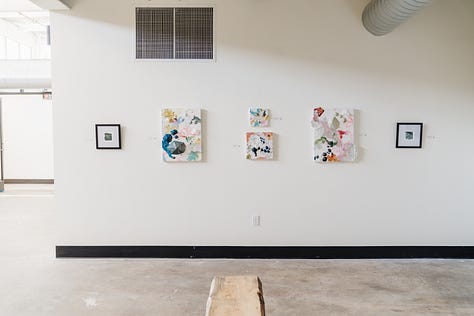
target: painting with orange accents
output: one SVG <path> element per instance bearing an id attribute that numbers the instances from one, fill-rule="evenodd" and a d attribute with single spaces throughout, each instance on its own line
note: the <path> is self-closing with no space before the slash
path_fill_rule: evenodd
<path id="1" fill-rule="evenodd" d="M 314 161 L 322 163 L 335 162 L 353 162 L 356 158 L 356 151 L 354 133 L 354 109 L 331 109 L 323 107 L 316 107 L 313 112 L 313 116 L 312 125 L 314 129 Z"/>
<path id="2" fill-rule="evenodd" d="M 250 160 L 273 160 L 273 132 L 247 132 L 246 137 L 247 149 L 246 158 Z"/>

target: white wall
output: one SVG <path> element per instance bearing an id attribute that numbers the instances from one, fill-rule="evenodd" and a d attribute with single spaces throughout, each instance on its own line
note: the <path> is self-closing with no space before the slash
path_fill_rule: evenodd
<path id="1" fill-rule="evenodd" d="M 471 142 L 474 131 L 474 2 L 470 0 L 438 1 L 389 35 L 377 38 L 365 31 L 361 23 L 361 12 L 367 0 L 216 0 L 217 62 L 136 62 L 133 57 L 134 2 L 127 0 L 70 0 L 72 11 L 52 14 L 53 44 L 53 86 L 55 90 L 55 151 L 58 211 L 63 229 L 56 243 L 66 245 L 348 245 L 474 245 L 474 201 L 471 197 L 474 186 L 474 147 Z M 312 161 L 312 132 L 310 121 L 314 105 L 334 107 L 352 107 L 358 110 L 360 161 L 352 164 L 319 165 Z M 204 108 L 205 163 L 167 164 L 161 161 L 159 109 L 166 106 Z M 244 135 L 248 129 L 247 109 L 253 105 L 267 105 L 275 118 L 270 129 L 278 134 L 278 159 L 274 161 L 246 161 L 244 153 Z M 395 124 L 400 121 L 425 122 L 425 137 L 423 150 L 395 149 Z M 124 141 L 122 151 L 96 151 L 94 140 L 94 123 L 122 123 Z M 262 215 L 262 227 L 251 227 L 252 214 Z M 160 5 L 160 1 L 140 2 Z"/>
<path id="2" fill-rule="evenodd" d="M 53 138 L 52 105 L 52 101 L 48 100 L 43 100 L 42 96 L 34 95 L 23 95 L 21 96 L 0 96 L 3 110 L 4 162 L 4 177 L 7 179 L 54 179 L 53 152 Z"/>

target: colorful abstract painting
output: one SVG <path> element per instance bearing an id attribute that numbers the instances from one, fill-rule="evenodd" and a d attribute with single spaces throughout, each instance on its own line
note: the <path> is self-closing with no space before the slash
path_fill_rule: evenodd
<path id="1" fill-rule="evenodd" d="M 200 109 L 168 109 L 162 109 L 162 130 L 163 136 L 162 140 L 163 160 L 167 162 L 178 162 L 201 161 L 202 157 L 201 146 L 201 113 Z"/>
<path id="2" fill-rule="evenodd" d="M 259 108 L 249 108 L 249 112 L 250 126 L 255 127 L 268 127 L 270 123 L 270 120 L 269 109 Z"/>
<path id="3" fill-rule="evenodd" d="M 350 162 L 355 161 L 356 155 L 356 151 L 354 137 L 354 111 L 351 109 L 330 109 L 319 107 L 314 109 L 313 116 L 312 125 L 314 129 L 314 161 L 323 163 L 328 162 Z"/>
<path id="4" fill-rule="evenodd" d="M 247 153 L 246 158 L 250 160 L 273 160 L 273 132 L 247 132 L 246 137 L 247 149 Z"/>

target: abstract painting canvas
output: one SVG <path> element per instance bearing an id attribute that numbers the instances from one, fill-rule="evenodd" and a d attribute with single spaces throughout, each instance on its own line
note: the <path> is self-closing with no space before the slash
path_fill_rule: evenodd
<path id="1" fill-rule="evenodd" d="M 250 108 L 249 111 L 250 126 L 255 127 L 268 127 L 270 122 L 269 109 L 259 108 Z"/>
<path id="2" fill-rule="evenodd" d="M 246 137 L 247 149 L 247 153 L 246 158 L 250 160 L 273 160 L 273 132 L 247 132 Z"/>
<path id="3" fill-rule="evenodd" d="M 354 113 L 353 109 L 330 109 L 319 107 L 314 109 L 313 116 L 312 125 L 314 129 L 314 161 L 323 163 L 328 162 L 354 162 L 356 157 L 356 152 L 354 136 Z"/>
<path id="4" fill-rule="evenodd" d="M 202 157 L 201 146 L 201 109 L 171 109 L 167 108 L 162 110 L 162 130 L 163 136 L 162 140 L 163 158 L 164 162 L 180 162 L 201 161 Z"/>

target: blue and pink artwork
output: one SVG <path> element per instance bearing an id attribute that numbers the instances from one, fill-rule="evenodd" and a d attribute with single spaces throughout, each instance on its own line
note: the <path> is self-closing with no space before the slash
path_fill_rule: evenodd
<path id="1" fill-rule="evenodd" d="M 201 113 L 200 109 L 171 109 L 167 108 L 162 110 L 162 130 L 163 136 L 162 140 L 163 158 L 164 162 L 187 162 L 200 161 L 202 160 L 201 137 Z"/>
<path id="2" fill-rule="evenodd" d="M 249 118 L 250 126 L 253 127 L 268 127 L 270 124 L 270 120 L 269 109 L 261 108 L 249 108 Z"/>

